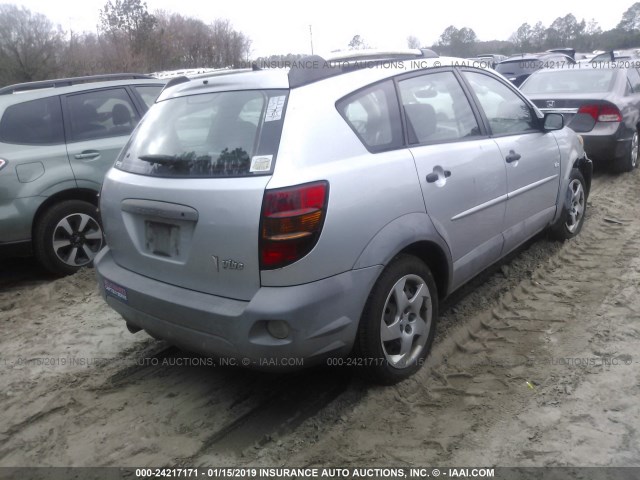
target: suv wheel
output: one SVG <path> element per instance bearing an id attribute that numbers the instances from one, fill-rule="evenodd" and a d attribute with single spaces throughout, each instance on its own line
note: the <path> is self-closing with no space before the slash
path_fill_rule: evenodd
<path id="1" fill-rule="evenodd" d="M 631 144 L 629 150 L 625 156 L 621 158 L 615 160 L 612 166 L 614 171 L 618 173 L 629 172 L 633 170 L 637 167 L 638 160 L 639 144 L 639 138 L 638 131 L 635 131 L 631 141 Z"/>
<path id="2" fill-rule="evenodd" d="M 562 241 L 575 237 L 580 231 L 584 222 L 586 210 L 587 195 L 583 176 L 579 170 L 574 168 L 571 173 L 565 199 L 560 217 L 550 230 L 552 237 Z"/>
<path id="3" fill-rule="evenodd" d="M 366 305 L 360 322 L 355 349 L 357 364 L 362 366 L 363 373 L 377 383 L 388 385 L 394 384 L 414 374 L 423 364 L 433 341 L 437 316 L 438 300 L 435 283 L 429 268 L 416 257 L 408 255 L 400 255 L 387 266 L 373 288 Z"/>
<path id="4" fill-rule="evenodd" d="M 36 256 L 43 266 L 54 273 L 64 275 L 73 274 L 81 268 L 90 265 L 93 259 L 103 246 L 103 235 L 96 207 L 90 203 L 79 200 L 68 200 L 55 205 L 45 212 L 36 226 L 34 234 L 34 247 Z"/>

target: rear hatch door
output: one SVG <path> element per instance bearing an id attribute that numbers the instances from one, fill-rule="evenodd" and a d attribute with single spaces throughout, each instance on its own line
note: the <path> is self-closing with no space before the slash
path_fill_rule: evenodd
<path id="1" fill-rule="evenodd" d="M 124 268 L 166 283 L 206 293 L 248 301 L 260 287 L 259 254 L 259 236 L 261 205 L 265 188 L 272 174 L 281 132 L 287 96 L 287 90 L 252 90 L 200 94 L 166 100 L 152 106 L 106 179 L 102 195 L 101 206 L 107 241 L 116 262 Z"/>

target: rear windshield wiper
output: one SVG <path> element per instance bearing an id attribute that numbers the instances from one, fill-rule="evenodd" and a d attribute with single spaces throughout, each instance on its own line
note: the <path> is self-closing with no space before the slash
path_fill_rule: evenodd
<path id="1" fill-rule="evenodd" d="M 138 157 L 138 159 L 151 163 L 165 164 L 169 162 L 173 162 L 180 159 L 176 155 L 158 154 L 149 154 L 147 155 L 142 155 Z"/>

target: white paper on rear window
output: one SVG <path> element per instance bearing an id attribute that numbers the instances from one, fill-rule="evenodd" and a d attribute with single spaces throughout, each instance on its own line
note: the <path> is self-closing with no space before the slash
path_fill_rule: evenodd
<path id="1" fill-rule="evenodd" d="M 264 122 L 276 121 L 281 119 L 286 97 L 284 96 L 278 96 L 276 97 L 271 97 L 269 100 L 265 117 Z"/>

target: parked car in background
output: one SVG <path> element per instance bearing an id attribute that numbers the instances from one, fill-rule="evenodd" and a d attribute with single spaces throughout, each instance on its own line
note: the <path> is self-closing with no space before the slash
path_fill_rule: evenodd
<path id="1" fill-rule="evenodd" d="M 564 127 L 561 114 L 542 115 L 525 96 L 499 74 L 460 59 L 440 58 L 418 50 L 398 55 L 373 56 L 361 51 L 336 63 L 314 55 L 300 60 L 310 68 L 251 70 L 172 81 L 143 120 L 105 178 L 100 205 L 108 245 L 95 259 L 99 288 L 107 303 L 122 315 L 131 332 L 142 329 L 177 346 L 206 354 L 236 359 L 241 365 L 263 368 L 301 366 L 353 354 L 358 365 L 377 382 L 391 385 L 419 370 L 433 342 L 439 301 L 534 235 L 547 228 L 559 240 L 577 236 L 583 224 L 592 169 L 576 134 Z M 378 62 L 386 68 L 368 68 Z"/>
<path id="2" fill-rule="evenodd" d="M 34 254 L 43 266 L 56 274 L 69 274 L 90 263 L 103 244 L 103 235 L 97 211 L 97 196 L 104 176 L 140 119 L 157 97 L 166 82 L 141 75 L 120 74 L 54 80 L 13 85 L 0 89 L 0 256 Z"/>
<path id="3" fill-rule="evenodd" d="M 534 72 L 543 68 L 556 67 L 564 65 L 576 63 L 574 59 L 562 53 L 548 52 L 542 53 L 522 54 L 509 57 L 496 65 L 495 70 L 503 75 L 516 86 L 520 86 L 525 79 Z"/>
<path id="4" fill-rule="evenodd" d="M 488 66 L 495 69 L 496 65 L 507 58 L 507 56 L 499 54 L 481 54 L 477 56 L 469 59 L 469 60 L 483 62 Z"/>
<path id="5" fill-rule="evenodd" d="M 640 49 L 629 49 L 625 50 L 621 50 L 611 51 L 600 53 L 592 57 L 589 61 L 589 63 L 594 64 L 605 62 L 628 61 L 640 61 Z"/>
<path id="6" fill-rule="evenodd" d="M 572 58 L 572 59 L 576 60 L 576 52 L 574 48 L 563 47 L 561 48 L 553 48 L 546 51 L 549 53 L 560 53 Z"/>
<path id="7" fill-rule="evenodd" d="M 553 112 L 563 114 L 567 125 L 583 137 L 585 150 L 590 158 L 609 165 L 617 172 L 626 172 L 636 168 L 638 156 L 638 130 L 640 126 L 640 74 L 637 68 L 609 67 L 602 66 L 598 68 L 568 68 L 540 70 L 529 77 L 521 86 L 521 90 L 545 113 Z"/>

